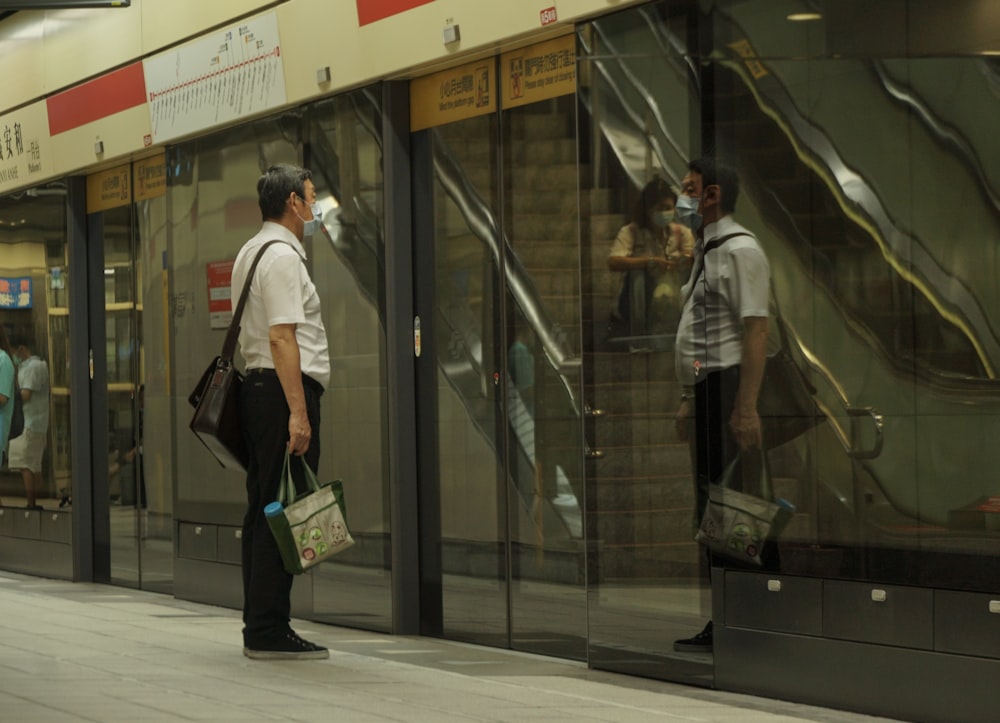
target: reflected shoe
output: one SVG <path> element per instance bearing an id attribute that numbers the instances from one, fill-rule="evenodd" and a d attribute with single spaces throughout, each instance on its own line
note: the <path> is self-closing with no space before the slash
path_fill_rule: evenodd
<path id="1" fill-rule="evenodd" d="M 243 649 L 243 653 L 246 657 L 257 660 L 304 660 L 325 659 L 329 658 L 329 649 L 304 640 L 291 630 L 286 633 L 275 637 L 264 638 L 247 643 Z"/>
<path id="2" fill-rule="evenodd" d="M 686 639 L 677 640 L 673 644 L 674 651 L 679 652 L 710 653 L 713 649 L 713 624 L 710 620 L 701 632 L 693 637 Z"/>

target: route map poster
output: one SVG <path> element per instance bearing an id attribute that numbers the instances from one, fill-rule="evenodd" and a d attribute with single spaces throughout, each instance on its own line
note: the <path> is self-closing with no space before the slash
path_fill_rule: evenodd
<path id="1" fill-rule="evenodd" d="M 222 30 L 144 61 L 144 70 L 153 144 L 163 142 L 283 105 L 287 101 L 276 14 L 270 13 Z"/>

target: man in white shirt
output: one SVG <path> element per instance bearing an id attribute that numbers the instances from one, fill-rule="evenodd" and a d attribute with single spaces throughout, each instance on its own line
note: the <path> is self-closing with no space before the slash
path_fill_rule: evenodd
<path id="1" fill-rule="evenodd" d="M 47 441 L 49 418 L 49 374 L 46 362 L 33 353 L 31 342 L 25 338 L 15 343 L 14 355 L 18 360 L 17 378 L 23 405 L 24 425 L 23 433 L 10 441 L 9 454 L 9 468 L 20 469 L 25 490 L 27 509 L 43 509 L 36 501 L 42 485 L 42 460 Z"/>
<path id="2" fill-rule="evenodd" d="M 698 232 L 691 276 L 681 293 L 685 300 L 676 340 L 676 367 L 684 391 L 676 417 L 678 437 L 688 439 L 690 417 L 694 417 L 696 515 L 699 519 L 707 504 L 709 483 L 716 483 L 742 450 L 761 446 L 761 424 L 756 405 L 766 361 L 769 318 L 770 269 L 767 258 L 754 235 L 731 218 L 740 189 L 736 171 L 707 158 L 689 163 L 689 173 L 684 177 L 678 210 Z M 712 621 L 695 637 L 674 642 L 674 649 L 683 652 L 711 652 L 713 640 Z M 736 490 L 752 480 L 739 478 L 729 481 Z M 773 552 L 765 545 L 764 557 Z M 753 473 L 749 466 L 743 472 Z"/>
<path id="3" fill-rule="evenodd" d="M 250 457 L 247 473 L 248 506 L 243 524 L 242 553 L 244 592 L 244 655 L 265 660 L 329 658 L 329 650 L 299 638 L 290 627 L 290 596 L 293 576 L 284 570 L 278 549 L 262 509 L 276 499 L 286 450 L 301 457 L 316 472 L 319 458 L 319 412 L 321 396 L 330 379 L 330 365 L 326 333 L 321 316 L 320 299 L 306 267 L 302 238 L 312 234 L 319 225 L 319 211 L 315 203 L 315 188 L 309 170 L 282 163 L 267 169 L 257 182 L 258 200 L 263 220 L 261 230 L 243 246 L 234 263 L 232 278 L 233 307 L 238 299 L 254 259 L 264 244 L 278 239 L 265 250 L 254 273 L 244 311 L 239 339 L 247 371 L 241 394 L 241 422 Z"/>

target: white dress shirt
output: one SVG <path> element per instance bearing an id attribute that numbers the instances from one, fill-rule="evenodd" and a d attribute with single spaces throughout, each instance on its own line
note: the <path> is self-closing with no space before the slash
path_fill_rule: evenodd
<path id="1" fill-rule="evenodd" d="M 260 231 L 243 246 L 234 262 L 231 291 L 232 304 L 235 311 L 247 274 L 260 247 L 268 241 L 277 239 L 283 242 L 269 246 L 256 269 L 242 318 L 239 339 L 241 351 L 248 368 L 274 368 L 269 339 L 269 327 L 281 324 L 296 324 L 295 332 L 300 354 L 301 371 L 325 388 L 330 381 L 330 363 L 327 337 L 321 316 L 321 306 L 319 296 L 305 266 L 305 250 L 293 233 L 281 224 L 265 220 Z"/>
<path id="2" fill-rule="evenodd" d="M 705 227 L 704 236 L 705 243 L 734 233 L 747 234 L 730 238 L 704 255 L 704 245 L 700 240 L 696 247 L 691 277 L 681 291 L 685 301 L 676 339 L 675 355 L 678 378 L 684 386 L 691 386 L 704 379 L 707 373 L 719 371 L 740 364 L 742 357 L 743 319 L 750 317 L 769 317 L 770 270 L 767 258 L 755 237 L 742 226 L 727 216 Z M 702 263 L 705 269 L 698 273 Z"/>

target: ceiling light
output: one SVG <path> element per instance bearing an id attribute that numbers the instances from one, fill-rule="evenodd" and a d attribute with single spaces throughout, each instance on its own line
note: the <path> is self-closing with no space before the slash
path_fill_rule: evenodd
<path id="1" fill-rule="evenodd" d="M 795 22 L 812 21 L 821 20 L 823 16 L 819 13 L 803 12 L 805 13 L 795 13 L 787 15 L 787 20 Z"/>

